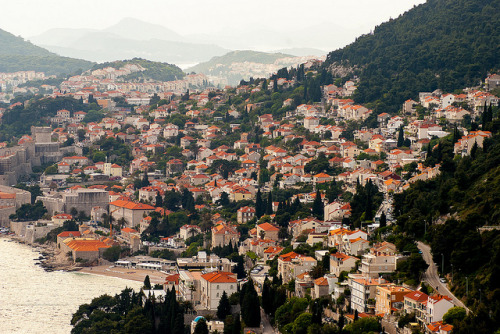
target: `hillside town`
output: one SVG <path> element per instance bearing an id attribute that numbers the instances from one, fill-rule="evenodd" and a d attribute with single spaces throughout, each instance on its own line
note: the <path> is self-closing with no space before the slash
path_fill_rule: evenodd
<path id="1" fill-rule="evenodd" d="M 376 112 L 353 101 L 359 79 L 355 77 L 321 82 L 321 60 L 307 62 L 296 69 L 281 70 L 268 79 L 252 79 L 234 87 L 216 88 L 205 75 L 191 74 L 178 81 L 126 81 L 124 76 L 145 70 L 134 63 L 118 69 L 108 67 L 68 78 L 57 85 L 30 86 L 31 80 L 46 78 L 40 73 L 0 73 L 1 99 L 10 105 L 0 111 L 4 123 L 12 110 L 27 108 L 35 102 L 22 96 L 55 103 L 68 99 L 74 101 L 46 116 L 13 142 L 0 142 L 0 222 L 3 233 L 10 233 L 29 244 L 51 243 L 67 267 L 88 269 L 103 267 L 125 272 L 140 270 L 160 274 L 163 279 L 150 293 L 160 300 L 174 288 L 177 300 L 190 304 L 193 332 L 199 315 L 205 317 L 211 333 L 224 331 L 224 321 L 215 317 L 222 299 L 230 297 L 251 281 L 263 304 L 261 323 L 248 327 L 256 333 L 287 332 L 282 329 L 295 322 L 276 310 L 304 298 L 321 302 L 320 322 L 345 326 L 364 318 L 376 318 L 388 333 L 452 333 L 453 326 L 442 320 L 451 308 L 466 306 L 449 291 L 454 276 L 436 276 L 437 284 L 430 276 L 442 263 L 434 263 L 427 250 L 392 233 L 398 213 L 394 212 L 394 197 L 419 181 L 431 180 L 442 172 L 440 138 L 453 137 L 453 153 L 459 157 L 473 156 L 493 135 L 482 126 L 500 99 L 493 91 L 500 86 L 500 75 L 490 74 L 479 87 L 464 88 L 461 92 L 421 92 L 417 100 L 407 99 L 397 115 Z M 264 306 L 271 292 L 284 298 L 279 305 Z M 306 78 L 318 78 L 310 86 L 301 84 Z"/>

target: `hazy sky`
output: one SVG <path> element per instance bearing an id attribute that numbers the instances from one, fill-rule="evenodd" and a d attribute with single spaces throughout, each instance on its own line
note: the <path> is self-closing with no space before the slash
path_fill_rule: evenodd
<path id="1" fill-rule="evenodd" d="M 367 33 L 372 27 L 385 21 L 391 17 L 395 18 L 414 6 L 426 2 L 422 0 L 253 0 L 247 1 L 235 0 L 87 0 L 13 0 L 1 2 L 0 28 L 26 38 L 37 35 L 53 28 L 86 28 L 103 29 L 116 23 L 123 18 L 131 17 L 165 26 L 181 34 L 188 34 L 201 32 L 214 33 L 227 29 L 244 31 L 259 28 L 270 28 L 274 30 L 281 31 L 327 23 L 353 27 L 361 33 Z"/>

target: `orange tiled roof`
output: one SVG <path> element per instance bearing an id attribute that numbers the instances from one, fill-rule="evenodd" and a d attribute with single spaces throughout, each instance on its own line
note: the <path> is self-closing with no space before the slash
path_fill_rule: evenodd
<path id="1" fill-rule="evenodd" d="M 236 283 L 237 281 L 233 273 L 227 272 L 212 272 L 200 276 L 202 277 L 202 278 L 211 283 Z"/>
<path id="2" fill-rule="evenodd" d="M 123 208 L 133 210 L 152 210 L 156 209 L 152 206 L 147 204 L 140 203 L 136 203 L 131 201 L 121 200 L 116 200 L 110 203 L 110 205 L 112 205 Z"/>

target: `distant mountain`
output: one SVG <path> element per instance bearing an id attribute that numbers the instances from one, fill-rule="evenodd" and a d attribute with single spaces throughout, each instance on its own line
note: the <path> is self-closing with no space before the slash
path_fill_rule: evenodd
<path id="1" fill-rule="evenodd" d="M 354 97 L 357 102 L 363 103 L 372 102 L 377 112 L 389 111 L 396 112 L 407 98 L 415 98 L 420 91 L 432 91 L 439 88 L 449 92 L 462 87 L 479 84 L 489 71 L 500 69 L 500 0 L 428 0 L 426 3 L 413 8 L 398 18 L 382 24 L 376 28 L 373 34 L 361 36 L 353 43 L 328 55 L 325 65 L 332 69 L 340 65 L 355 68 L 361 80 Z"/>
<path id="2" fill-rule="evenodd" d="M 98 31 L 94 29 L 69 29 L 55 28 L 47 31 L 39 35 L 28 37 L 29 41 L 37 45 L 51 45 L 56 46 L 66 47 L 74 43 L 75 39 L 78 39 L 90 33 Z"/>
<path id="3" fill-rule="evenodd" d="M 116 24 L 103 30 L 105 32 L 111 33 L 126 39 L 144 40 L 145 39 L 155 39 L 182 42 L 187 42 L 185 38 L 174 31 L 167 28 L 161 25 L 145 22 L 132 18 L 125 18 Z"/>
<path id="4" fill-rule="evenodd" d="M 86 70 L 92 67 L 92 63 L 88 61 L 60 56 L 40 47 L 36 46 L 20 37 L 17 37 L 10 33 L 0 29 L 0 72 L 13 72 L 25 70 L 32 70 L 42 72 L 49 74 L 73 73 L 79 70 Z"/>
<path id="5" fill-rule="evenodd" d="M 196 63 L 207 60 L 215 56 L 222 55 L 229 51 L 216 45 L 206 43 L 191 43 L 186 39 L 175 32 L 160 25 L 156 25 L 133 19 L 124 19 L 117 24 L 103 30 L 63 29 L 57 29 L 55 37 L 50 34 L 53 30 L 31 38 L 32 41 L 49 50 L 67 56 L 74 57 L 78 56 L 96 62 L 112 61 L 137 57 L 148 59 L 154 61 L 183 64 Z"/>
<path id="6" fill-rule="evenodd" d="M 223 83 L 233 85 L 239 83 L 241 79 L 247 80 L 251 77 L 267 77 L 281 68 L 291 66 L 295 66 L 306 61 L 308 57 L 295 57 L 289 54 L 277 53 L 270 53 L 246 50 L 241 51 L 233 51 L 218 57 L 214 57 L 210 60 L 187 69 L 186 72 L 202 73 L 206 75 L 220 79 L 219 83 Z"/>
<path id="7" fill-rule="evenodd" d="M 187 35 L 188 40 L 209 43 L 213 43 L 229 49 L 239 49 L 266 50 L 287 49 L 299 47 L 304 48 L 321 48 L 326 50 L 330 50 L 342 47 L 352 42 L 359 34 L 353 29 L 329 23 L 319 23 L 313 26 L 296 28 L 290 27 L 285 31 L 277 31 L 271 28 L 263 28 L 259 29 L 250 27 L 244 25 L 240 28 L 226 29 L 213 34 L 204 34 L 202 33 Z"/>
<path id="8" fill-rule="evenodd" d="M 288 54 L 299 57 L 306 56 L 320 56 L 328 54 L 326 53 L 328 52 L 319 49 L 311 48 L 287 48 L 285 49 L 273 50 L 272 53 L 283 53 Z"/>

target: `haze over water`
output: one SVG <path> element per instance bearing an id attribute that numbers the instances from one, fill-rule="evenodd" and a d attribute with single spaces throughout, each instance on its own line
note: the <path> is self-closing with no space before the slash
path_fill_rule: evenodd
<path id="1" fill-rule="evenodd" d="M 6 238 L 0 238 L 0 330 L 1 334 L 20 333 L 70 333 L 72 327 L 70 323 L 72 315 L 78 308 L 80 304 L 89 303 L 94 298 L 106 293 L 112 295 L 118 293 L 127 286 L 138 290 L 142 283 L 116 278 L 85 274 L 74 272 L 46 272 L 39 266 L 35 265 L 36 259 L 41 255 L 29 246 L 11 242 Z"/>

